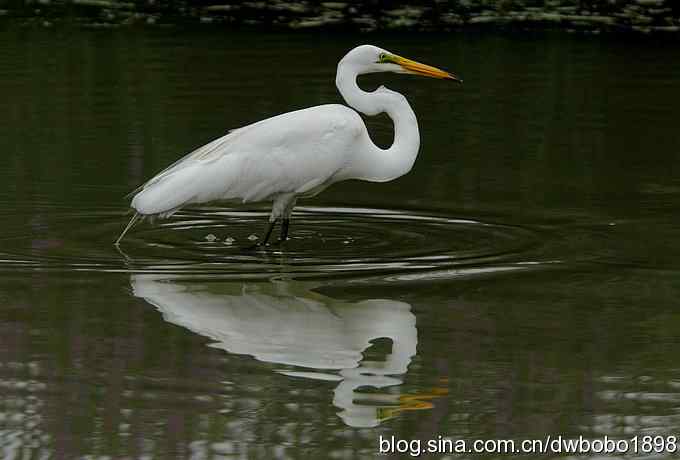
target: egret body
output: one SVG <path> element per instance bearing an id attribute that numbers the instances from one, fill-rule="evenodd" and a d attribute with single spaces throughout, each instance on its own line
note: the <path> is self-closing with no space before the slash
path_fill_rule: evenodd
<path id="1" fill-rule="evenodd" d="M 321 105 L 278 115 L 235 130 L 195 150 L 155 176 L 135 191 L 131 206 L 136 212 L 128 225 L 117 240 L 116 245 L 140 217 L 157 216 L 166 217 L 188 204 L 222 201 L 245 203 L 269 201 L 273 203 L 268 225 L 258 244 L 266 244 L 277 221 L 282 220 L 280 241 L 287 240 L 290 216 L 298 198 L 312 197 L 336 182 L 352 179 L 380 182 L 390 181 L 410 172 L 418 153 L 420 140 L 416 116 L 404 96 L 383 86 L 372 92 L 363 91 L 357 84 L 357 77 L 362 74 L 381 72 L 409 73 L 461 82 L 456 76 L 448 72 L 407 59 L 372 45 L 362 45 L 351 50 L 339 62 L 336 75 L 336 86 L 349 107 L 338 104 Z M 373 144 L 359 112 L 371 116 L 385 112 L 392 119 L 395 131 L 393 144 L 386 150 Z"/>

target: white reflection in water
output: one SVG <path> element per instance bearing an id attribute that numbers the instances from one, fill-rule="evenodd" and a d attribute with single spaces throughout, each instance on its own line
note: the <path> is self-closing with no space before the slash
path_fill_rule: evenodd
<path id="1" fill-rule="evenodd" d="M 377 299 L 349 302 L 333 299 L 313 291 L 305 283 L 280 281 L 248 284 L 169 279 L 160 275 L 136 274 L 131 279 L 134 294 L 157 307 L 166 320 L 214 340 L 212 346 L 233 353 L 250 355 L 261 361 L 305 368 L 300 371 L 280 370 L 281 374 L 294 377 L 338 382 L 334 391 L 333 404 L 340 409 L 339 415 L 346 424 L 353 427 L 372 427 L 402 411 L 432 407 L 426 400 L 438 395 L 407 396 L 394 393 L 386 394 L 357 392 L 360 387 L 384 388 L 401 384 L 417 347 L 416 319 L 407 303 L 393 300 Z M 364 361 L 362 353 L 370 347 L 372 341 L 383 338 L 391 339 L 392 349 L 383 361 Z"/>

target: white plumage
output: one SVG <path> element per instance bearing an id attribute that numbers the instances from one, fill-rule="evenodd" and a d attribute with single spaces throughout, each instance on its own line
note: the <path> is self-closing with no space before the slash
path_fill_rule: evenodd
<path id="1" fill-rule="evenodd" d="M 356 391 L 368 387 L 381 388 L 400 384 L 417 349 L 418 338 L 415 318 L 408 303 L 387 299 L 370 299 L 354 302 L 346 302 L 327 297 L 309 289 L 313 287 L 305 283 L 283 281 L 251 284 L 202 282 L 190 279 L 183 280 L 157 274 L 135 274 L 130 277 L 134 295 L 143 298 L 161 312 L 165 320 L 210 338 L 212 347 L 232 353 L 251 355 L 260 361 L 304 368 L 276 370 L 282 374 L 300 378 L 337 382 L 332 401 L 341 411 L 338 415 L 351 427 L 370 427 L 378 425 L 387 413 L 398 411 L 409 402 L 402 401 L 398 390 L 390 393 Z M 392 349 L 383 360 L 364 359 L 366 350 L 379 338 L 391 339 Z"/>
<path id="2" fill-rule="evenodd" d="M 145 184 L 132 200 L 132 207 L 142 214 L 156 214 L 168 212 L 189 203 L 203 203 L 216 200 L 238 200 L 244 203 L 268 200 L 287 194 L 303 195 L 311 192 L 328 182 L 351 163 L 351 157 L 338 155 L 334 152 L 353 149 L 362 135 L 363 123 L 356 112 L 342 105 L 325 105 L 279 115 L 236 130 L 198 149 Z"/>
<path id="3" fill-rule="evenodd" d="M 371 45 L 363 45 L 350 51 L 338 64 L 336 84 L 345 101 L 356 110 L 339 104 L 323 105 L 278 115 L 233 131 L 199 148 L 158 174 L 136 190 L 130 206 L 137 212 L 116 242 L 117 245 L 139 217 L 158 215 L 164 217 L 189 204 L 222 201 L 245 203 L 271 201 L 273 205 L 268 227 L 260 243 L 266 243 L 277 220 L 283 218 L 281 240 L 286 240 L 289 219 L 298 198 L 313 196 L 335 182 L 350 179 L 360 179 L 378 182 L 391 180 L 409 172 L 417 155 L 420 141 L 416 117 L 405 98 L 400 94 L 383 87 L 371 92 L 365 92 L 356 85 L 356 77 L 361 74 L 385 71 L 416 74 L 459 81 L 454 75 L 401 57 Z M 357 110 L 369 116 L 386 112 L 395 124 L 394 144 L 387 150 L 374 145 Z"/>

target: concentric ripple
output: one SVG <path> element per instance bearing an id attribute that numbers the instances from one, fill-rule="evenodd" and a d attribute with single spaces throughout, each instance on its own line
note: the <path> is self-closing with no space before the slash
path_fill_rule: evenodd
<path id="1" fill-rule="evenodd" d="M 517 262 L 519 255 L 540 244 L 539 232 L 519 226 L 459 218 L 440 214 L 384 209 L 325 207 L 297 207 L 291 225 L 291 239 L 281 246 L 275 245 L 252 249 L 267 221 L 268 212 L 256 210 L 249 211 L 220 208 L 201 208 L 178 212 L 169 219 L 151 224 L 144 221 L 127 234 L 118 251 L 112 244 L 128 218 L 115 211 L 52 211 L 16 220 L 15 228 L 6 229 L 4 238 L 0 239 L 0 269 L 81 270 L 139 272 L 211 273 L 242 278 L 269 276 L 274 273 L 321 276 L 407 272 L 462 266 Z"/>

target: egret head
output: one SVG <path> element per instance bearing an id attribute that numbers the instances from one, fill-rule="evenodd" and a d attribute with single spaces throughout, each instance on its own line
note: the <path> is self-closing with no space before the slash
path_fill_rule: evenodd
<path id="1" fill-rule="evenodd" d="M 450 80 L 462 83 L 462 80 L 455 75 L 446 71 L 405 58 L 378 47 L 371 45 L 362 45 L 353 49 L 344 56 L 339 65 L 352 65 L 357 69 L 359 74 L 384 72 L 405 73 Z"/>

